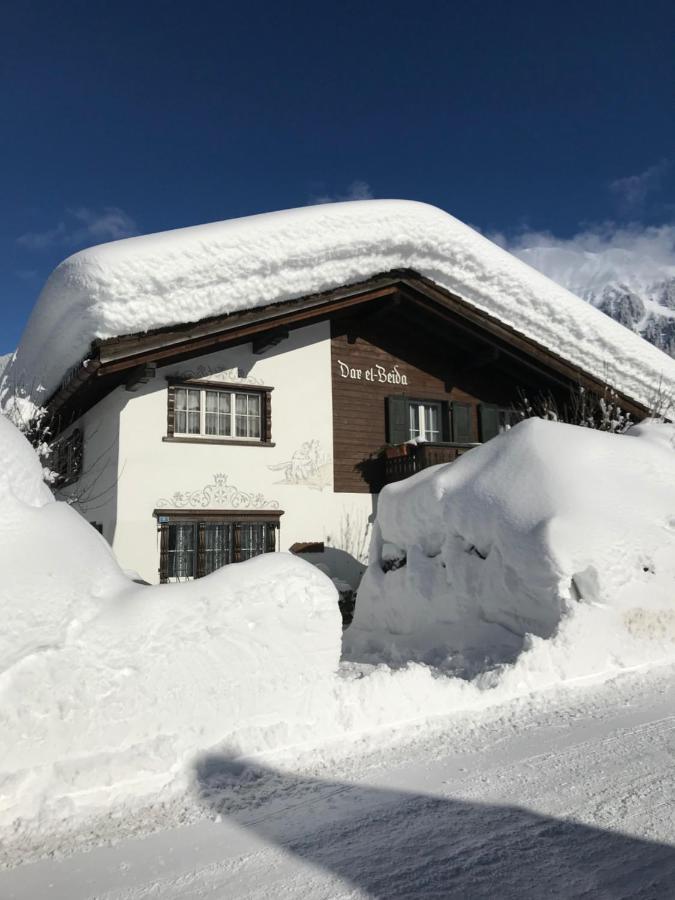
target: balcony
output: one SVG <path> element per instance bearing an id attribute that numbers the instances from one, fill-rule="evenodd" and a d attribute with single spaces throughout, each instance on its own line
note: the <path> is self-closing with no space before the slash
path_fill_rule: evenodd
<path id="1" fill-rule="evenodd" d="M 386 484 L 404 479 L 427 467 L 455 461 L 459 456 L 478 445 L 474 443 L 440 442 L 426 442 L 417 444 L 403 444 L 385 448 L 383 452 L 384 462 L 384 483 Z"/>

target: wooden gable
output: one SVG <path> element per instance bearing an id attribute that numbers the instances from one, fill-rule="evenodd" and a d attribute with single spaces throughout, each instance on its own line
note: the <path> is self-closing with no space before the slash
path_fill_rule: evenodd
<path id="1" fill-rule="evenodd" d="M 331 319 L 335 341 L 342 334 L 349 345 L 350 337 L 368 341 L 368 333 L 381 335 L 380 341 L 396 341 L 393 313 L 405 338 L 406 353 L 422 353 L 428 377 L 445 387 L 462 372 L 462 384 L 469 384 L 469 371 L 474 369 L 473 381 L 482 377 L 478 374 L 487 364 L 499 361 L 499 371 L 514 371 L 518 381 L 523 382 L 522 372 L 529 369 L 533 383 L 545 382 L 565 386 L 575 382 L 600 393 L 605 386 L 602 382 L 500 321 L 413 272 L 388 272 L 362 283 L 224 316 L 94 342 L 87 358 L 50 399 L 48 408 L 64 422 L 71 421 L 122 383 L 134 387 L 153 364 L 164 365 L 250 341 L 262 347 L 283 332 L 317 321 Z M 644 416 L 648 410 L 630 398 L 618 393 L 618 402 L 638 419 Z M 455 391 L 465 391 L 457 382 Z"/>

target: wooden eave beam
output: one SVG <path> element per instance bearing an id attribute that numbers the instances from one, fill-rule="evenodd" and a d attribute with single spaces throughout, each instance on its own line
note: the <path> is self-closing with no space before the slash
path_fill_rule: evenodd
<path id="1" fill-rule="evenodd" d="M 201 353 L 212 352 L 219 347 L 242 343 L 270 330 L 282 330 L 363 306 L 388 297 L 401 297 L 486 344 L 494 343 L 505 356 L 510 356 L 520 364 L 548 377 L 566 385 L 577 383 L 597 392 L 606 388 L 603 382 L 562 359 L 558 355 L 519 333 L 515 329 L 414 272 L 408 270 L 389 272 L 360 283 L 298 299 L 182 325 L 93 342 L 90 358 L 80 366 L 75 375 L 50 398 L 49 406 L 55 410 L 67 403 L 76 404 L 76 396 L 92 378 L 109 380 L 111 386 L 119 382 L 119 374 L 149 362 L 186 358 Z M 626 410 L 642 417 L 649 412 L 646 408 L 617 390 L 617 399 Z"/>
<path id="2" fill-rule="evenodd" d="M 289 337 L 289 329 L 278 330 L 252 338 L 252 351 L 254 355 L 261 355 L 267 350 L 279 345 L 281 342 Z"/>
<path id="3" fill-rule="evenodd" d="M 404 278 L 401 283 L 409 289 L 408 295 L 413 302 L 419 302 L 420 293 L 436 303 L 423 305 L 436 315 L 447 319 L 446 310 L 456 314 L 450 318 L 456 326 L 469 330 L 466 321 L 499 339 L 501 352 L 512 356 L 524 365 L 554 378 L 556 372 L 563 376 L 565 385 L 577 383 L 597 393 L 602 393 L 606 386 L 602 381 L 567 362 L 556 354 L 485 312 L 472 307 L 460 298 L 442 289 L 420 276 L 413 279 Z M 642 416 L 647 415 L 649 409 L 615 389 L 617 400 L 626 411 Z M 520 351 L 516 354 L 513 349 Z"/>
<path id="4" fill-rule="evenodd" d="M 362 283 L 354 292 L 339 291 L 337 297 L 321 295 L 295 302 L 291 301 L 260 308 L 240 314 L 233 314 L 183 326 L 179 329 L 162 329 L 142 334 L 110 339 L 98 343 L 96 348 L 101 362 L 101 374 L 114 372 L 133 367 L 146 359 L 161 360 L 184 353 L 192 355 L 197 352 L 204 352 L 232 340 L 240 343 L 259 333 L 274 328 L 281 329 L 324 316 L 335 311 L 360 305 L 395 293 L 397 289 L 393 279 L 387 279 L 387 284 L 380 288 L 366 291 Z"/>
<path id="5" fill-rule="evenodd" d="M 125 384 L 125 390 L 129 392 L 133 392 L 137 391 L 141 384 L 147 383 L 156 376 L 156 371 L 157 367 L 155 363 L 144 363 L 131 370 L 126 379 Z"/>
<path id="6" fill-rule="evenodd" d="M 377 304 L 372 304 L 372 308 L 367 312 L 361 315 L 356 318 L 351 315 L 344 319 L 344 332 L 347 336 L 348 343 L 354 344 L 360 332 L 366 331 L 381 321 L 383 317 L 390 315 L 397 310 L 401 306 L 402 298 L 400 293 L 395 293 L 389 298 Z"/>

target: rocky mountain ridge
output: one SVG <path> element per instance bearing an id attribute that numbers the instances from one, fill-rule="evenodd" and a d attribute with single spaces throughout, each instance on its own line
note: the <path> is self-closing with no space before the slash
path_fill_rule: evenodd
<path id="1" fill-rule="evenodd" d="M 630 329 L 640 334 L 647 340 L 671 356 L 675 357 L 675 265 L 667 261 L 650 259 L 631 251 L 613 249 L 595 253 L 562 246 L 533 245 L 509 248 L 512 253 Z"/>

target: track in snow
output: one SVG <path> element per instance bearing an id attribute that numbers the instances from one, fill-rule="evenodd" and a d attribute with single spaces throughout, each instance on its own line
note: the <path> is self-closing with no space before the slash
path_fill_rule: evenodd
<path id="1" fill-rule="evenodd" d="M 472 733 L 469 716 L 439 724 L 404 747 L 382 749 L 380 761 L 353 760 L 353 779 L 289 773 L 256 762 L 248 765 L 216 753 L 199 762 L 195 782 L 209 820 L 57 861 L 47 860 L 0 874 L 0 897 L 15 900 L 27 898 L 133 900 L 192 898 L 407 898 L 588 898 L 594 900 L 657 900 L 675 898 L 675 689 L 672 668 L 645 674 L 634 674 L 606 684 L 542 695 L 535 704 L 517 703 Z"/>

